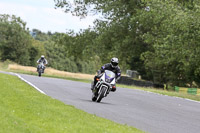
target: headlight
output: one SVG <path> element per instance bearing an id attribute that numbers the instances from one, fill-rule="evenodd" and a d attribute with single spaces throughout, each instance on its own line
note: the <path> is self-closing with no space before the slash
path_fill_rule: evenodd
<path id="1" fill-rule="evenodd" d="M 109 83 L 113 80 L 110 79 L 106 79 L 105 81 Z"/>

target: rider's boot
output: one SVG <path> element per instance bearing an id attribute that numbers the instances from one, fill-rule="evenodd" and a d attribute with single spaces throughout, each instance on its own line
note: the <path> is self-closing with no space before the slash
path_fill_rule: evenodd
<path id="1" fill-rule="evenodd" d="M 114 92 L 116 91 L 116 87 L 114 88 L 112 88 L 111 91 Z"/>

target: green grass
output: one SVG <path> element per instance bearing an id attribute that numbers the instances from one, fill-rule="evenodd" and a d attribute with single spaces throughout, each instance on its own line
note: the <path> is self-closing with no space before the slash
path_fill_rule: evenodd
<path id="1" fill-rule="evenodd" d="M 104 119 L 77 109 L 72 106 L 67 105 L 57 100 L 53 99 L 48 96 L 44 95 L 40 93 L 30 86 L 19 79 L 15 76 L 8 75 L 4 74 L 0 74 L 0 132 L 3 133 L 64 133 L 138 133 L 143 132 L 132 127 L 125 125 L 121 125 L 113 122 L 109 120 Z"/>
<path id="2" fill-rule="evenodd" d="M 179 93 L 174 91 L 170 91 L 158 89 L 152 88 L 148 87 L 150 88 L 144 87 L 133 86 L 123 85 L 119 84 L 118 87 L 127 88 L 133 89 L 137 89 L 151 92 L 160 94 L 165 95 L 178 97 L 185 98 L 197 101 L 200 101 L 200 96 L 196 95 L 188 94 L 184 93 L 180 93 L 179 91 Z"/>

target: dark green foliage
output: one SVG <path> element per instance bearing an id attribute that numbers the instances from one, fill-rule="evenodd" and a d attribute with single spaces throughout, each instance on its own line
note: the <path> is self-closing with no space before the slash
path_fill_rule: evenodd
<path id="1" fill-rule="evenodd" d="M 78 72 L 89 73 L 94 74 L 97 68 L 95 63 L 96 62 L 92 59 L 96 57 L 91 57 L 94 55 L 92 51 L 90 53 L 90 48 L 93 48 L 92 45 L 91 41 L 87 39 L 87 37 L 84 33 L 82 34 L 76 34 L 76 36 L 74 36 L 74 33 L 62 34 L 64 33 L 55 33 L 51 36 L 51 40 L 49 40 L 46 44 L 45 42 L 45 46 L 48 62 L 49 60 L 49 66 L 59 70 L 62 70 L 70 72 Z M 92 33 L 88 32 L 91 34 L 94 34 Z M 88 33 L 87 30 L 86 33 Z"/>
<path id="2" fill-rule="evenodd" d="M 30 53 L 30 64 L 31 66 L 35 66 L 36 64 L 35 65 L 36 61 L 36 57 L 38 56 L 39 52 L 40 51 L 36 48 L 32 46 L 32 48 L 31 46 L 29 53 L 30 51 L 29 55 Z"/>
<path id="3" fill-rule="evenodd" d="M 146 52 L 142 54 L 145 64 L 146 68 L 150 71 L 152 70 L 153 74 L 159 75 L 158 82 L 164 83 L 168 83 L 174 85 L 184 86 L 188 85 L 193 86 L 193 81 L 200 82 L 194 79 L 199 79 L 199 73 L 197 73 L 197 69 L 199 69 L 199 54 L 198 50 L 200 47 L 199 43 L 200 39 L 199 33 L 200 29 L 199 15 L 197 16 L 196 12 L 187 10 L 182 7 L 177 6 L 178 3 L 174 2 L 165 2 L 153 0 L 149 5 L 152 11 L 146 12 L 141 11 L 137 13 L 140 14 L 137 18 L 143 29 L 147 29 L 147 32 L 143 34 L 144 41 L 149 44 L 151 44 L 153 49 Z M 154 15 L 158 13 L 160 15 Z"/>
<path id="4" fill-rule="evenodd" d="M 51 38 L 49 37 L 53 34 L 50 32 L 46 33 L 48 34 L 41 32 L 41 31 L 37 29 L 33 29 L 32 32 L 32 36 L 33 36 L 35 40 L 43 41 L 47 41 Z"/>
<path id="5" fill-rule="evenodd" d="M 180 86 L 200 86 L 200 4 L 199 0 L 167 0 L 163 1 L 157 0 L 116 0 L 112 1 L 106 0 L 78 0 L 74 1 L 66 0 L 54 0 L 57 6 L 55 7 L 64 8 L 66 12 L 70 12 L 75 15 L 82 17 L 84 17 L 92 13 L 95 14 L 101 13 L 104 18 L 95 20 L 93 28 L 82 30 L 78 33 L 71 31 L 67 33 L 44 33 L 39 30 L 35 29 L 32 31 L 34 40 L 30 41 L 30 37 L 27 33 L 24 22 L 18 21 L 12 22 L 2 21 L 0 26 L 1 30 L 0 43 L 1 48 L 0 52 L 2 60 L 8 59 L 23 64 L 24 62 L 33 65 L 37 58 L 42 54 L 46 55 L 50 67 L 62 70 L 73 72 L 94 73 L 104 64 L 110 62 L 111 57 L 118 57 L 120 62 L 119 64 L 124 73 L 128 69 L 136 70 L 141 74 L 143 79 L 151 80 L 157 83 L 166 84 L 169 86 L 179 85 Z M 21 56 L 22 53 L 27 56 Z M 15 41 L 17 45 L 13 45 Z M 15 31 L 21 31 L 18 33 Z M 19 49 L 16 47 L 22 47 Z"/>
<path id="6" fill-rule="evenodd" d="M 29 50 L 31 50 L 31 38 L 28 31 L 26 30 L 25 26 L 26 24 L 18 17 L 6 15 L 0 15 L 0 36 L 1 34 L 0 41 L 1 59 L 3 61 L 7 60 L 8 59 L 17 63 L 24 65 L 30 65 L 31 57 L 30 56 Z"/>
<path id="7" fill-rule="evenodd" d="M 104 16 L 104 20 L 95 20 L 95 30 L 98 35 L 95 39 L 95 48 L 102 50 L 95 53 L 98 55 L 103 63 L 106 63 L 111 57 L 116 56 L 120 59 L 120 64 L 123 70 L 130 68 L 139 71 L 141 75 L 147 79 L 152 80 L 159 83 L 163 83 L 173 85 L 188 86 L 186 85 L 194 86 L 200 83 L 200 59 L 199 61 L 200 55 L 200 31 L 200 2 L 197 0 L 167 0 L 169 1 L 151 0 L 147 1 L 143 0 L 120 0 L 116 1 L 98 0 L 79 0 L 74 2 L 77 4 L 70 4 L 70 1 L 59 0 L 55 0 L 57 7 L 64 8 L 67 12 L 71 11 L 75 15 L 83 17 L 91 13 L 96 13 L 100 12 Z"/>

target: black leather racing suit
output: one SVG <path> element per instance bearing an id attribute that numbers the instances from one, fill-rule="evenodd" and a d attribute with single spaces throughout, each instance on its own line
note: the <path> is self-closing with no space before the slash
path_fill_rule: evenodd
<path id="1" fill-rule="evenodd" d="M 112 66 L 110 63 L 108 63 L 103 66 L 101 68 L 98 72 L 98 75 L 94 77 L 94 82 L 93 87 L 95 86 L 97 82 L 96 78 L 100 78 L 100 74 L 104 72 L 105 70 L 109 70 L 115 73 L 116 75 L 116 82 L 120 79 L 121 75 L 121 71 L 119 66 L 118 66 L 114 68 Z M 115 91 L 116 89 L 115 90 L 111 90 L 111 91 Z M 91 88 L 93 89 L 95 88 Z"/>

